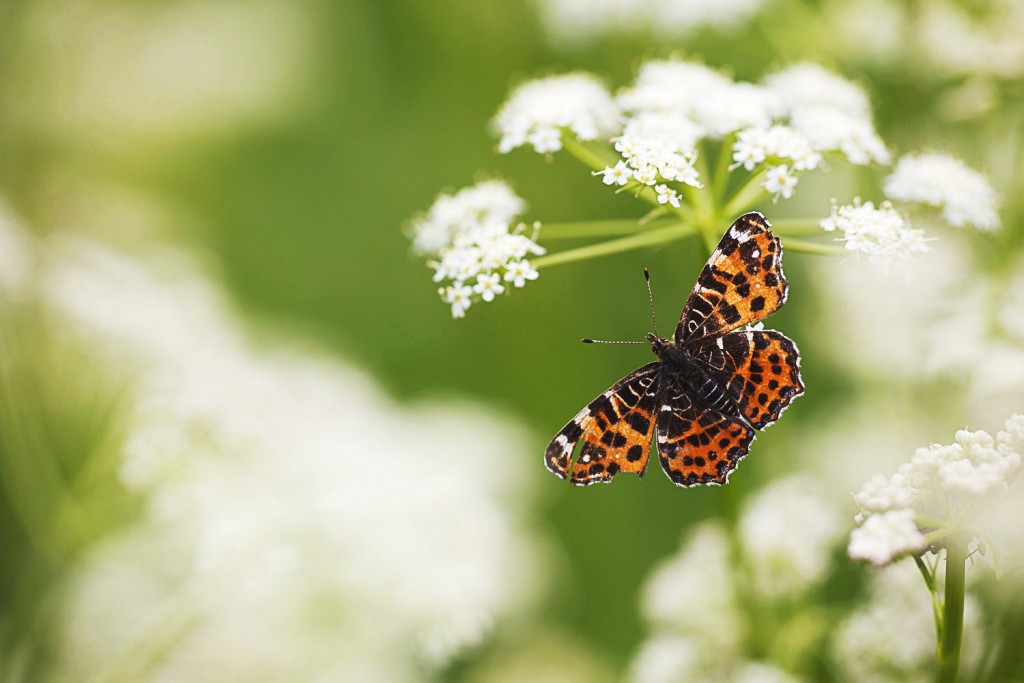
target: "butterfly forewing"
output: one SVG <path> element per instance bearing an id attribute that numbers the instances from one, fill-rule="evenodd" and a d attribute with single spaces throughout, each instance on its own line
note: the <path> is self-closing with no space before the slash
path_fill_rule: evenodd
<path id="1" fill-rule="evenodd" d="M 676 342 L 690 343 L 704 338 L 722 335 L 741 326 L 763 319 L 779 308 L 786 300 L 788 285 L 783 275 L 781 263 L 782 245 L 769 229 L 770 225 L 760 213 L 752 212 L 739 217 L 725 234 L 699 275 L 696 283 L 686 303 L 675 334 Z"/>
<path id="2" fill-rule="evenodd" d="M 679 486 L 690 486 L 701 484 L 724 484 L 741 459 L 746 456 L 755 431 L 738 420 L 727 416 L 716 410 L 697 405 L 685 387 L 666 375 L 663 390 L 663 404 L 658 414 L 657 435 L 657 447 L 662 466 L 669 478 Z"/>
<path id="3" fill-rule="evenodd" d="M 800 375 L 799 354 L 794 342 L 781 333 L 771 330 L 732 331 L 719 338 L 702 340 L 691 346 L 693 356 L 710 376 L 722 386 L 747 421 L 756 429 L 763 429 L 775 421 L 796 396 L 802 394 L 804 389 Z"/>
<path id="4" fill-rule="evenodd" d="M 648 461 L 658 402 L 659 363 L 655 362 L 642 367 L 627 376 L 596 398 L 575 416 L 553 439 L 545 452 L 545 462 L 549 470 L 563 478 L 569 477 L 573 484 L 585 485 L 610 481 L 620 471 L 643 474 Z M 572 455 L 577 443 L 583 442 L 577 461 L 572 462 Z"/>

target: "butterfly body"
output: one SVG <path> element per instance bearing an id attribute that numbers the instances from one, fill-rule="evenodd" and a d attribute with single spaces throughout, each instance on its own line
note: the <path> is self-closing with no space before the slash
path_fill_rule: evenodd
<path id="1" fill-rule="evenodd" d="M 788 286 L 781 269 L 781 245 L 760 213 L 748 213 L 738 219 L 728 230 L 703 269 L 691 293 L 672 340 L 649 333 L 647 338 L 658 360 L 632 372 L 588 404 L 551 440 L 544 457 L 549 470 L 577 485 L 608 482 L 622 470 L 644 475 L 652 441 L 656 441 L 659 459 L 668 477 L 677 485 L 723 484 L 748 450 L 756 431 L 771 424 L 803 389 L 799 371 L 799 354 L 794 343 L 778 331 L 737 329 L 768 316 L 785 302 Z M 582 441 L 579 456 L 573 461 L 576 445 Z"/>
<path id="2" fill-rule="evenodd" d="M 703 369 L 699 360 L 689 353 L 685 346 L 672 340 L 649 334 L 648 338 L 652 345 L 652 349 L 662 365 L 661 374 L 672 378 L 678 385 L 688 387 L 689 392 L 700 406 L 711 408 L 731 416 L 738 416 L 739 412 L 728 396 L 726 389 Z"/>

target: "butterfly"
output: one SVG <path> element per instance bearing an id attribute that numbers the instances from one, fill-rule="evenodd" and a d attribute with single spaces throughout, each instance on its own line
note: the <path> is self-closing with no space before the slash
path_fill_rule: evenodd
<path id="1" fill-rule="evenodd" d="M 762 214 L 753 212 L 740 216 L 726 232 L 699 275 L 671 340 L 649 333 L 646 338 L 658 359 L 632 372 L 584 407 L 553 439 L 544 453 L 547 469 L 579 486 L 609 482 L 620 472 L 645 473 L 655 432 L 658 456 L 668 477 L 677 485 L 723 484 L 748 451 L 756 432 L 775 422 L 795 397 L 803 393 L 798 349 L 792 340 L 777 331 L 745 328 L 778 310 L 787 300 L 788 286 L 781 267 L 782 246 Z M 575 462 L 572 457 L 579 441 L 583 442 Z"/>

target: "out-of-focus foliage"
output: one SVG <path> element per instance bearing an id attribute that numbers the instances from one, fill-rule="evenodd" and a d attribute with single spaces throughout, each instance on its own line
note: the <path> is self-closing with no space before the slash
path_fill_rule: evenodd
<path id="1" fill-rule="evenodd" d="M 929 678 L 930 616 L 897 574 L 874 577 L 842 554 L 856 508 L 848 493 L 964 426 L 993 431 L 1024 406 L 1024 85 L 1021 14 L 1017 2 L 788 1 L 718 3 L 741 14 L 672 33 L 638 20 L 584 36 L 544 23 L 554 2 L 251 0 L 10 0 L 0 4 L 0 425 L 0 680 L 528 680 L 592 681 L 687 670 L 687 631 L 696 618 L 742 666 L 709 668 L 735 680 L 866 680 L 867 675 Z M 633 205 L 569 162 L 520 150 L 499 157 L 487 125 L 515 83 L 555 70 L 585 69 L 627 84 L 641 59 L 680 51 L 750 81 L 802 59 L 818 62 L 862 84 L 871 96 L 879 132 L 898 155 L 915 149 L 952 153 L 985 172 L 1001 196 L 1001 230 L 992 236 L 941 231 L 913 281 L 844 259 L 786 254 L 791 299 L 770 322 L 800 344 L 807 394 L 767 433 L 724 488 L 677 489 L 657 473 L 580 491 L 542 472 L 543 443 L 576 409 L 649 356 L 643 347 L 579 347 L 580 336 L 635 340 L 649 329 L 641 268 L 651 268 L 659 317 L 671 327 L 705 255 L 673 245 L 552 268 L 508 300 L 452 321 L 402 229 L 441 192 L 498 175 L 530 204 L 524 218 L 560 221 L 632 215 Z M 994 522 L 1005 576 L 997 583 L 983 558 L 972 568 L 964 676 L 996 681 L 1024 679 L 1013 644 L 1024 636 L 1019 491 Z M 835 168 L 830 183 L 867 196 L 878 192 L 869 176 Z M 900 643 L 882 596 L 898 596 L 913 635 Z M 693 613 L 683 589 L 702 590 L 707 580 L 708 613 Z M 660 3 L 617 3 L 638 13 Z M 893 628 L 886 642 L 872 624 Z"/>

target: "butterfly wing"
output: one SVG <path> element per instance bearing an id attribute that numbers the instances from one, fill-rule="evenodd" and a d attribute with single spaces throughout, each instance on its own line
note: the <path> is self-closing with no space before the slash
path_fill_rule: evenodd
<path id="1" fill-rule="evenodd" d="M 662 467 L 670 479 L 679 486 L 691 486 L 699 484 L 725 484 L 741 458 L 746 455 L 754 438 L 754 430 L 740 421 L 707 406 L 697 406 L 684 381 L 672 375 L 666 375 L 662 381 L 662 402 L 657 421 L 657 444 Z"/>
<path id="2" fill-rule="evenodd" d="M 781 266 L 782 247 L 780 241 L 769 230 L 770 225 L 761 213 L 751 212 L 739 217 L 727 231 L 702 270 L 686 303 L 675 333 L 675 341 L 689 343 L 705 338 L 717 336 L 767 317 L 785 302 L 788 288 Z"/>
<path id="3" fill-rule="evenodd" d="M 608 482 L 620 471 L 635 472 L 642 476 L 647 465 L 654 428 L 659 389 L 659 362 L 653 362 L 631 373 L 596 398 L 576 415 L 552 440 L 545 453 L 545 463 L 548 469 L 562 478 L 570 477 L 571 483 L 579 485 Z M 584 442 L 575 463 L 571 462 L 573 452 L 580 441 Z"/>
<path id="4" fill-rule="evenodd" d="M 800 375 L 799 352 L 794 342 L 781 333 L 771 330 L 732 331 L 718 338 L 700 340 L 688 347 L 692 355 L 710 377 L 722 387 L 750 425 L 760 430 L 775 422 L 793 399 L 803 393 L 804 389 Z"/>

